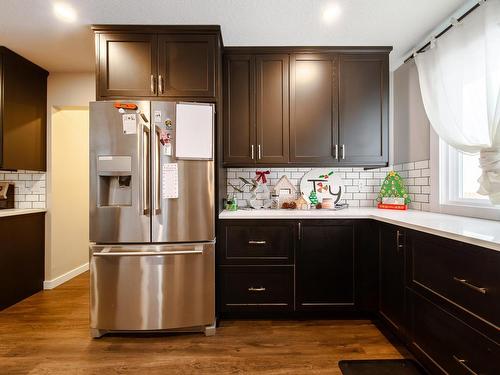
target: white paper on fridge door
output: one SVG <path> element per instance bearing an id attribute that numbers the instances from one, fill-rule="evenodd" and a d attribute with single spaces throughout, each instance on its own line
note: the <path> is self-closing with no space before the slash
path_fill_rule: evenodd
<path id="1" fill-rule="evenodd" d="M 162 184 L 162 199 L 178 198 L 178 167 L 177 163 L 167 163 L 162 165 L 162 174 L 161 178 Z"/>
<path id="2" fill-rule="evenodd" d="M 180 103 L 176 105 L 176 157 L 180 159 L 190 159 L 213 160 L 213 130 L 214 108 L 212 104 L 192 103 Z"/>

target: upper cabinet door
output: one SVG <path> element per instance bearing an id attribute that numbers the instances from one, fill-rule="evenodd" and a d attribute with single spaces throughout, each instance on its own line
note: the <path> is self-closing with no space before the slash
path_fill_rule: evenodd
<path id="1" fill-rule="evenodd" d="M 257 136 L 256 143 L 257 163 L 288 163 L 289 155 L 289 58 L 287 54 L 256 55 L 256 124 Z"/>
<path id="2" fill-rule="evenodd" d="M 224 97 L 223 101 L 224 109 L 224 164 L 251 164 L 255 163 L 257 152 L 254 142 L 255 138 L 255 92 L 254 81 L 255 61 L 254 57 L 247 55 L 226 55 L 224 59 Z"/>
<path id="3" fill-rule="evenodd" d="M 156 83 L 157 59 L 156 53 L 157 49 L 157 42 L 156 35 L 152 34 L 100 34 L 99 39 L 99 95 L 102 97 L 135 97 L 156 96 Z"/>
<path id="4" fill-rule="evenodd" d="M 216 36 L 212 35 L 191 35 L 161 34 L 158 36 L 159 44 L 159 50 L 158 92 L 160 96 L 201 98 L 215 97 L 215 62 Z"/>
<path id="5" fill-rule="evenodd" d="M 337 141 L 337 107 L 338 103 L 336 71 L 337 67 L 337 56 L 329 54 L 306 54 L 302 55 L 292 55 L 291 68 L 291 89 L 290 134 L 290 161 L 297 163 L 310 163 L 331 164 L 337 162 L 335 148 Z"/>
<path id="6" fill-rule="evenodd" d="M 339 126 L 339 143 L 340 163 L 347 165 L 382 165 L 388 163 L 388 54 L 348 54 L 341 56 L 339 80 L 340 91 Z"/>

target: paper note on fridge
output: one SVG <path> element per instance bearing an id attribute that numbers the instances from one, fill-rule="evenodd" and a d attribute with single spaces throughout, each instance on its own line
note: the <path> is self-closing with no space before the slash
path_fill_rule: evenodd
<path id="1" fill-rule="evenodd" d="M 178 198 L 178 167 L 177 163 L 167 163 L 162 165 L 162 174 L 161 178 L 162 184 L 162 199 Z"/>
<path id="2" fill-rule="evenodd" d="M 137 133 L 137 129 L 136 114 L 123 114 L 122 117 L 123 129 L 123 133 L 126 134 L 135 134 Z"/>
<path id="3" fill-rule="evenodd" d="M 180 159 L 194 159 L 209 160 L 213 159 L 213 134 L 214 108 L 212 104 L 192 103 L 180 103 L 176 105 L 176 145 L 175 149 L 176 157 Z"/>

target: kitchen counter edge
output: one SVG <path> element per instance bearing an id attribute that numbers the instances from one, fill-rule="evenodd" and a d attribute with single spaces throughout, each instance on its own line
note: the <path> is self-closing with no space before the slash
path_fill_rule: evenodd
<path id="1" fill-rule="evenodd" d="M 14 209 L 1 209 L 0 212 L 0 218 L 2 217 L 6 217 L 20 215 L 30 214 L 47 212 L 47 209 L 22 209 L 16 208 Z"/>

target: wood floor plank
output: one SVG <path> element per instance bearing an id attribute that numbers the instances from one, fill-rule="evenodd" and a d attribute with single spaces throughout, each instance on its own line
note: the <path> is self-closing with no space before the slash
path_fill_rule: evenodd
<path id="1" fill-rule="evenodd" d="M 73 374 L 117 375 L 128 374 L 262 374 L 266 375 L 297 374 L 341 374 L 337 361 L 344 359 L 403 358 L 410 356 L 405 348 L 392 344 L 369 320 L 325 320 L 303 321 L 269 320 L 223 320 L 214 337 L 206 337 L 201 334 L 137 335 L 110 335 L 97 340 L 89 338 L 88 300 L 88 274 L 84 273 L 53 290 L 41 292 L 11 307 L 0 312 L 0 374 L 60 375 Z"/>

